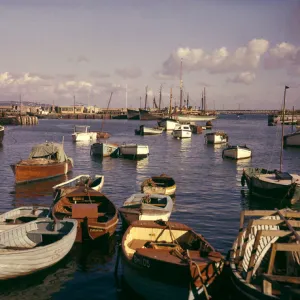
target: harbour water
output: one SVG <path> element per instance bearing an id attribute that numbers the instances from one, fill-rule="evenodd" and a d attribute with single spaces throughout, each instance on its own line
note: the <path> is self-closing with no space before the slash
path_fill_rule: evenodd
<path id="1" fill-rule="evenodd" d="M 156 126 L 155 120 L 147 122 L 120 120 L 106 120 L 103 128 L 113 136 L 109 140 L 117 143 L 130 142 L 149 145 L 150 157 L 139 161 L 113 158 L 98 159 L 90 156 L 90 143 L 73 143 L 71 137 L 74 125 L 90 125 L 92 130 L 100 130 L 101 120 L 41 120 L 37 126 L 23 126 L 7 127 L 3 144 L 0 148 L 0 211 L 6 211 L 20 205 L 50 205 L 52 201 L 52 186 L 66 179 L 81 174 L 103 174 L 105 178 L 103 191 L 118 207 L 132 194 L 140 191 L 140 184 L 147 177 L 164 173 L 174 177 L 177 187 L 174 211 L 170 220 L 185 223 L 204 236 L 214 247 L 225 255 L 230 248 L 238 232 L 240 210 L 246 209 L 271 209 L 282 204 L 254 198 L 249 196 L 246 187 L 242 187 L 240 181 L 243 168 L 249 166 L 279 169 L 280 143 L 281 132 L 279 126 L 267 127 L 267 116 L 251 116 L 243 115 L 239 117 L 235 116 L 222 116 L 213 122 L 215 130 L 224 130 L 228 135 L 230 144 L 245 144 L 253 150 L 253 157 L 239 162 L 221 158 L 223 146 L 205 145 L 204 134 L 193 135 L 191 139 L 183 140 L 174 139 L 169 132 L 158 136 L 135 136 L 133 131 L 141 125 Z M 69 255 L 58 264 L 37 274 L 0 283 L 0 299 L 85 299 L 135 299 L 136 295 L 129 291 L 121 290 L 114 277 L 114 268 L 116 260 L 116 246 L 121 236 L 121 226 L 119 226 L 116 234 L 107 245 L 93 247 L 82 245 L 75 245 Z M 28 156 L 33 145 L 47 141 L 64 142 L 65 152 L 74 159 L 74 171 L 67 176 L 46 181 L 16 186 L 10 164 Z M 283 169 L 290 172 L 299 172 L 300 162 L 299 149 L 284 149 Z M 290 127 L 286 126 L 285 131 L 290 132 Z"/>

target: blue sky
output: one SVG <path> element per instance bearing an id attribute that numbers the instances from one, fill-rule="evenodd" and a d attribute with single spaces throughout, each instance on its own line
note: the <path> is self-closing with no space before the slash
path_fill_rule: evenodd
<path id="1" fill-rule="evenodd" d="M 246 109 L 263 108 L 280 108 L 285 83 L 292 87 L 288 92 L 287 101 L 289 108 L 293 105 L 300 110 L 300 0 L 185 0 L 144 0 L 0 0 L 0 34 L 1 38 L 0 57 L 0 100 L 17 100 L 21 92 L 23 100 L 65 105 L 72 104 L 74 94 L 77 102 L 106 107 L 110 92 L 114 91 L 111 107 L 125 107 L 125 87 L 128 86 L 128 107 L 138 107 L 140 96 L 144 100 L 145 86 L 149 87 L 148 99 L 157 98 L 160 85 L 163 84 L 163 103 L 167 106 L 170 88 L 173 88 L 174 100 L 178 105 L 179 89 L 180 59 L 183 59 L 183 78 L 185 95 L 189 93 L 192 105 L 200 106 L 202 88 L 206 85 L 208 107 L 235 109 L 239 106 Z"/>

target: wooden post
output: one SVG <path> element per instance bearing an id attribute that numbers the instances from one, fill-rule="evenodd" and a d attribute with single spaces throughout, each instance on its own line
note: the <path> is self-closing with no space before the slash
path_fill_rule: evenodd
<path id="1" fill-rule="evenodd" d="M 282 172 L 282 164 L 283 152 L 284 136 L 284 126 L 285 112 L 285 108 L 286 94 L 286 90 L 290 87 L 286 86 L 285 85 L 284 94 L 284 99 L 282 115 L 282 126 L 281 143 L 280 160 L 280 172 Z"/>
<path id="2" fill-rule="evenodd" d="M 237 242 L 238 243 L 237 246 L 238 247 L 237 250 L 237 255 L 240 256 L 240 251 L 239 247 L 241 243 L 241 240 L 243 232 L 244 221 L 245 215 L 245 211 L 242 211 L 240 214 L 240 224 L 238 237 Z"/>

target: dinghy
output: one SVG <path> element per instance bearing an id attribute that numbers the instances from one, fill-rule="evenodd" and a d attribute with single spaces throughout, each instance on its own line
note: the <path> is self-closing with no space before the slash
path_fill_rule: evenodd
<path id="1" fill-rule="evenodd" d="M 1 145 L 4 137 L 4 135 L 5 129 L 4 131 L 4 126 L 0 125 L 0 143 Z"/>
<path id="2" fill-rule="evenodd" d="M 104 176 L 102 175 L 94 175 L 96 176 L 92 177 L 89 175 L 80 175 L 76 177 L 69 180 L 56 185 L 52 187 L 53 191 L 55 191 L 58 189 L 71 187 L 80 186 L 86 186 L 87 188 L 91 188 L 96 191 L 100 191 L 102 188 L 104 184 Z"/>
<path id="3" fill-rule="evenodd" d="M 149 149 L 148 145 L 132 144 L 122 144 L 119 148 L 119 154 L 121 157 L 133 159 L 140 159 L 148 157 L 149 153 Z"/>
<path id="4" fill-rule="evenodd" d="M 300 289 L 300 280 L 299 276 L 300 268 L 300 244 L 299 231 L 300 213 L 289 209 L 283 210 L 262 210 L 242 211 L 240 217 L 240 224 L 239 233 L 230 252 L 229 258 L 232 282 L 234 286 L 239 292 L 239 299 L 274 299 L 299 299 Z"/>
<path id="5" fill-rule="evenodd" d="M 58 192 L 54 201 L 52 212 L 53 218 L 60 220 L 67 218 L 78 220 L 78 227 L 77 231 L 76 242 L 82 242 L 88 240 L 96 240 L 102 238 L 107 238 L 115 232 L 118 221 L 118 214 L 115 205 L 103 194 L 85 186 L 76 186 L 78 187 L 57 189 Z"/>
<path id="6" fill-rule="evenodd" d="M 74 128 L 74 133 L 72 134 L 72 138 L 74 142 L 87 141 L 96 140 L 97 138 L 97 132 L 91 132 L 90 130 L 90 126 L 88 126 L 76 125 Z"/>
<path id="7" fill-rule="evenodd" d="M 172 212 L 173 206 L 173 200 L 169 196 L 165 195 L 154 194 L 150 195 L 149 194 L 137 193 L 139 194 L 134 194 L 125 201 L 119 211 L 126 225 L 130 225 L 133 221 L 142 220 L 150 220 L 154 221 L 160 219 L 164 221 L 168 221 Z"/>
<path id="8" fill-rule="evenodd" d="M 222 158 L 224 158 L 224 157 L 238 160 L 239 159 L 249 158 L 252 156 L 252 152 L 250 148 L 249 149 L 246 145 L 242 146 L 237 145 L 233 146 L 229 146 L 222 150 Z"/>
<path id="9" fill-rule="evenodd" d="M 106 143 L 96 143 L 92 144 L 90 151 L 90 154 L 96 156 L 104 157 L 108 157 L 112 155 L 117 150 L 119 146 L 118 145 L 113 143 L 109 143 L 105 142 Z"/>
<path id="10" fill-rule="evenodd" d="M 139 130 L 135 130 L 135 134 L 138 135 L 143 135 L 141 136 L 148 135 L 157 135 L 162 134 L 163 130 L 162 128 L 154 128 L 146 127 L 143 125 L 141 125 Z"/>
<path id="11" fill-rule="evenodd" d="M 201 299 L 201 297 L 208 299 L 215 280 L 222 270 L 223 266 L 223 256 L 218 252 L 200 235 L 196 233 L 190 228 L 183 224 L 175 222 L 149 221 L 135 221 L 126 231 L 122 240 L 122 259 L 123 275 L 125 280 L 129 286 L 145 299 Z"/>
<path id="12" fill-rule="evenodd" d="M 176 190 L 176 186 L 175 182 L 173 178 L 165 174 L 161 174 L 160 176 L 155 176 L 148 178 L 142 182 L 141 186 L 141 190 L 143 193 L 150 194 L 151 194 L 174 195 Z"/>
<path id="13" fill-rule="evenodd" d="M 75 240 L 77 229 L 77 220 L 64 220 L 57 223 L 49 219 L 40 219 L 5 230 L 0 233 L 0 280 L 8 279 L 31 274 L 49 267 L 57 263 L 67 255 L 71 249 Z"/>
<path id="14" fill-rule="evenodd" d="M 213 132 L 205 134 L 205 138 L 207 143 L 210 144 L 220 144 L 227 143 L 228 141 L 228 136 L 225 132 L 219 131 L 215 132 Z"/>

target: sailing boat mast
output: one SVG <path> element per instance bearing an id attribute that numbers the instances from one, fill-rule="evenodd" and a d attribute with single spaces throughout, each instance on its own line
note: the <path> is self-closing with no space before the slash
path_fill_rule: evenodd
<path id="1" fill-rule="evenodd" d="M 127 88 L 127 83 L 126 85 L 126 91 L 125 96 L 126 106 L 126 110 L 127 108 L 127 99 L 128 95 Z"/>
<path id="2" fill-rule="evenodd" d="M 145 98 L 145 106 L 144 108 L 146 111 L 147 107 L 147 98 L 148 90 L 148 86 L 146 86 L 145 91 L 146 91 Z"/>
<path id="3" fill-rule="evenodd" d="M 172 111 L 172 86 L 170 89 L 170 96 L 169 111 L 169 116 L 171 119 Z"/>
<path id="4" fill-rule="evenodd" d="M 182 72 L 182 58 L 181 58 L 180 73 L 180 111 L 182 111 L 182 101 L 183 87 Z"/>
<path id="5" fill-rule="evenodd" d="M 101 131 L 100 131 L 102 134 L 103 130 L 104 122 L 106 118 L 105 119 L 105 115 L 103 115 L 101 126 Z M 113 92 L 112 91 L 108 102 L 108 103 L 106 111 L 107 112 L 110 105 L 110 104 L 112 97 Z"/>
<path id="6" fill-rule="evenodd" d="M 290 87 L 286 86 L 285 85 L 284 94 L 283 110 L 282 113 L 282 128 L 281 139 L 281 143 L 280 160 L 280 172 L 282 172 L 282 163 L 283 153 L 284 137 L 284 126 L 285 114 L 285 110 L 286 94 L 286 90 Z"/>
<path id="7" fill-rule="evenodd" d="M 159 100 L 159 108 L 158 106 L 159 112 L 161 110 L 161 106 L 162 94 L 162 83 L 160 87 Z"/>

